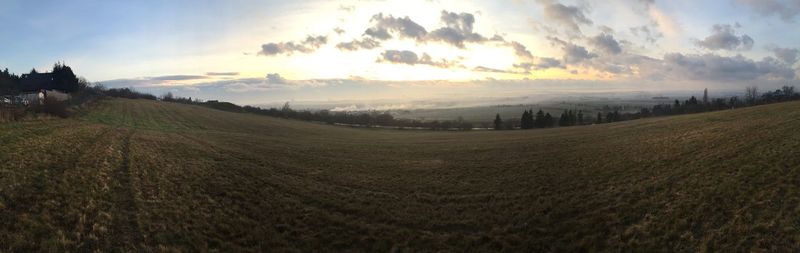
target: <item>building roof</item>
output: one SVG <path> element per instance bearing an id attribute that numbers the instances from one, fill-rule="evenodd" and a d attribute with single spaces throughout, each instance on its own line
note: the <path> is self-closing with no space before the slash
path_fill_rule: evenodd
<path id="1" fill-rule="evenodd" d="M 53 77 L 51 73 L 36 73 L 32 74 L 25 74 L 21 75 L 20 80 L 22 91 L 27 92 L 37 91 L 45 88 L 49 86 L 53 81 Z"/>

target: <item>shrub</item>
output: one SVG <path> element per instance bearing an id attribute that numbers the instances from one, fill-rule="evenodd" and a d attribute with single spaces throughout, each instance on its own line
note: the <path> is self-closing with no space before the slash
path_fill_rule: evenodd
<path id="1" fill-rule="evenodd" d="M 68 111 L 69 106 L 68 101 L 59 101 L 55 99 L 51 98 L 46 98 L 43 104 L 38 106 L 36 109 L 37 112 L 41 112 L 55 116 L 63 118 L 69 117 L 69 109 Z"/>

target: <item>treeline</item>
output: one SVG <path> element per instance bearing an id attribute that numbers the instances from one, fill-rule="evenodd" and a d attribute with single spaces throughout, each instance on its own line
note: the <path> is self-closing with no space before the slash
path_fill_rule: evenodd
<path id="1" fill-rule="evenodd" d="M 599 112 L 593 120 L 585 117 L 582 111 L 565 110 L 561 115 L 557 125 L 555 124 L 551 115 L 540 110 L 534 115 L 532 109 L 524 111 L 518 125 L 514 121 L 503 121 L 497 113 L 494 122 L 494 130 L 505 130 L 522 129 L 547 128 L 561 126 L 570 126 L 607 123 L 653 117 L 697 113 L 731 109 L 742 107 L 781 102 L 796 100 L 800 100 L 800 93 L 796 93 L 794 86 L 784 86 L 773 91 L 768 91 L 761 94 L 756 86 L 746 87 L 744 97 L 732 96 L 733 97 L 709 99 L 707 88 L 701 101 L 694 96 L 682 102 L 676 99 L 672 104 L 663 104 L 655 105 L 651 108 L 642 108 L 637 112 L 629 112 L 621 113 L 617 110 L 611 111 L 605 113 Z"/>
<path id="2" fill-rule="evenodd" d="M 794 86 L 783 86 L 782 88 L 762 93 L 759 92 L 757 86 L 746 87 L 744 97 L 734 96 L 726 98 L 721 98 L 709 99 L 706 91 L 702 100 L 699 100 L 694 96 L 682 102 L 676 99 L 672 104 L 662 104 L 653 106 L 652 109 L 643 108 L 642 110 L 634 115 L 641 117 L 661 116 L 687 114 L 723 110 L 758 105 L 789 101 L 796 100 L 800 100 L 800 93 L 796 92 Z"/>
<path id="3" fill-rule="evenodd" d="M 472 130 L 475 125 L 460 118 L 452 121 L 424 121 L 396 118 L 388 112 L 371 111 L 363 112 L 352 112 L 321 110 L 316 111 L 306 110 L 293 110 L 288 102 L 280 108 L 264 108 L 249 106 L 241 107 L 242 111 L 254 114 L 285 118 L 319 122 L 330 124 L 341 124 L 354 126 L 375 127 L 385 127 L 419 129 L 444 130 Z"/>
<path id="4" fill-rule="evenodd" d="M 90 86 L 89 82 L 82 78 L 77 76 L 69 66 L 59 62 L 55 64 L 50 72 L 40 72 L 35 69 L 26 74 L 18 75 L 9 72 L 7 68 L 0 72 L 0 95 L 15 95 L 24 92 L 28 92 L 42 90 L 57 90 L 68 93 L 73 93 L 84 89 Z M 38 79 L 46 79 L 46 81 L 42 81 Z"/>

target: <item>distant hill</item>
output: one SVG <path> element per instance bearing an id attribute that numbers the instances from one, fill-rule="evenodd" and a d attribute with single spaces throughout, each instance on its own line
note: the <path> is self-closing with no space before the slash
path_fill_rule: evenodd
<path id="1" fill-rule="evenodd" d="M 799 246 L 800 182 L 800 102 L 782 103 L 709 113 L 655 118 L 597 125 L 524 131 L 489 131 L 451 132 L 356 129 L 216 110 L 202 106 L 144 100 L 112 99 L 78 118 L 0 124 L 0 251 L 183 251 L 390 251 L 394 250 L 463 252 L 467 251 L 562 252 L 587 251 L 797 251 Z"/>

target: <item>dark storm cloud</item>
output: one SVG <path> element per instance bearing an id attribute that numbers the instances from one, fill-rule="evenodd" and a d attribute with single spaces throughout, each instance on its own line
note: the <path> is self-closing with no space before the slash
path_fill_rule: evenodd
<path id="1" fill-rule="evenodd" d="M 296 52 L 306 53 L 310 53 L 315 51 L 323 45 L 327 44 L 328 41 L 327 36 L 308 36 L 305 40 L 298 42 L 292 42 L 294 41 L 287 42 L 269 43 L 261 45 L 261 51 L 259 51 L 258 55 L 272 56 L 282 54 L 290 55 Z"/>
<path id="2" fill-rule="evenodd" d="M 712 34 L 704 39 L 696 42 L 695 44 L 700 47 L 711 50 L 751 50 L 754 44 L 754 40 L 748 35 L 737 35 L 734 26 L 726 24 L 717 24 L 712 27 Z"/>
<path id="3" fill-rule="evenodd" d="M 622 49 L 618 41 L 614 39 L 613 35 L 604 34 L 600 34 L 596 36 L 589 38 L 589 43 L 601 51 L 607 54 L 618 54 L 622 52 Z"/>

